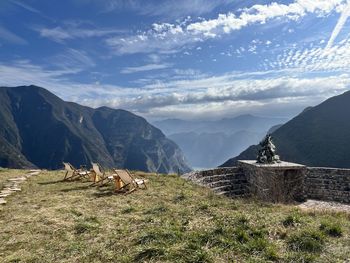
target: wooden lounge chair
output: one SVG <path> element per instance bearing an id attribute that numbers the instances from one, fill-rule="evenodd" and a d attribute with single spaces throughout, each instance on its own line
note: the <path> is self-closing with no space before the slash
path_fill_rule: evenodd
<path id="1" fill-rule="evenodd" d="M 95 186 L 97 185 L 102 186 L 114 180 L 114 179 L 113 175 L 107 175 L 106 173 L 101 167 L 98 163 L 91 163 L 92 165 L 92 171 L 94 174 L 94 182 L 89 186 Z"/>
<path id="2" fill-rule="evenodd" d="M 66 171 L 65 177 L 64 177 L 63 181 L 70 181 L 76 179 L 82 178 L 86 178 L 89 174 L 89 172 L 85 170 L 81 169 L 76 169 L 74 166 L 67 162 L 63 162 L 64 168 Z"/>
<path id="3" fill-rule="evenodd" d="M 146 184 L 147 180 L 142 179 L 134 178 L 128 170 L 114 169 L 115 175 L 113 176 L 120 177 L 118 178 L 122 181 L 123 185 L 121 188 L 116 190 L 117 191 L 123 191 L 127 189 L 128 189 L 128 193 L 132 192 L 141 187 L 147 189 L 147 185 Z"/>

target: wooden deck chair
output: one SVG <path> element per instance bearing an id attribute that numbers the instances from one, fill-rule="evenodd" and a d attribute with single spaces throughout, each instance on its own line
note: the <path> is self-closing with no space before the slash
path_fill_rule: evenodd
<path id="1" fill-rule="evenodd" d="M 128 170 L 114 169 L 115 175 L 116 176 L 118 176 L 123 183 L 123 185 L 121 189 L 118 191 L 122 191 L 128 188 L 128 191 L 129 193 L 143 186 L 143 188 L 147 189 L 147 185 L 146 184 L 147 180 L 142 179 L 134 178 Z"/>
<path id="2" fill-rule="evenodd" d="M 111 175 L 107 175 L 103 169 L 101 169 L 101 166 L 97 163 L 91 163 L 92 165 L 92 169 L 95 176 L 94 181 L 90 186 L 95 186 L 97 185 L 102 186 L 114 180 L 114 177 Z"/>
<path id="3" fill-rule="evenodd" d="M 63 181 L 70 181 L 74 179 L 82 178 L 86 178 L 89 174 L 89 172 L 85 170 L 77 169 L 74 166 L 67 162 L 63 162 L 64 168 L 66 171 L 65 177 L 64 177 Z"/>

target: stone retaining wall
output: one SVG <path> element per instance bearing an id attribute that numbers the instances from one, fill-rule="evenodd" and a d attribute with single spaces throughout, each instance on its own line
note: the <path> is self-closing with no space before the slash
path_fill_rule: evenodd
<path id="1" fill-rule="evenodd" d="M 333 201 L 346 203 L 350 203 L 350 169 L 326 168 L 312 167 L 308 167 L 304 183 L 304 192 L 307 198 L 328 201 Z"/>
<path id="2" fill-rule="evenodd" d="M 202 171 L 197 171 L 184 175 L 184 177 L 198 184 L 211 188 L 216 193 L 228 196 L 242 196 L 248 194 L 248 183 L 245 174 L 241 168 L 237 167 L 230 167 L 226 168 L 218 168 Z"/>
<path id="3" fill-rule="evenodd" d="M 217 168 L 204 171 L 197 171 L 186 174 L 184 177 L 198 184 L 211 188 L 214 192 L 228 196 L 237 196 L 256 195 L 254 187 L 258 185 L 261 189 L 266 188 L 271 189 L 277 182 L 271 182 L 280 180 L 283 186 L 274 191 L 278 193 L 278 189 L 288 197 L 292 194 L 293 199 L 298 202 L 299 197 L 304 197 L 307 199 L 313 199 L 325 201 L 330 201 L 346 203 L 350 203 L 350 169 L 307 167 L 305 169 L 305 173 L 297 173 L 288 171 L 281 174 L 272 173 L 269 169 L 264 168 L 259 172 L 240 166 L 239 167 Z M 257 180 L 269 176 L 269 173 L 276 176 L 270 176 L 272 180 L 264 180 L 270 184 L 266 186 Z M 260 198 L 267 201 L 284 202 L 287 201 L 276 196 L 275 200 L 269 200 L 272 198 L 263 198 L 264 196 Z M 298 187 L 289 187 L 295 185 Z M 270 197 L 273 194 L 268 193 Z M 296 197 L 296 193 L 299 195 Z"/>

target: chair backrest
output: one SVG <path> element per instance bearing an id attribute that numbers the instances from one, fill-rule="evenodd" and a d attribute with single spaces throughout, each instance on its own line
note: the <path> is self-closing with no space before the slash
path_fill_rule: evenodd
<path id="1" fill-rule="evenodd" d="M 72 172 L 74 172 L 76 169 L 69 163 L 63 162 L 65 170 Z"/>
<path id="2" fill-rule="evenodd" d="M 123 182 L 125 184 L 134 184 L 135 180 L 134 179 L 127 170 L 115 169 L 114 170 L 115 172 L 120 178 Z"/>
<path id="3" fill-rule="evenodd" d="M 90 163 L 92 164 L 92 168 L 95 173 L 100 176 L 103 176 L 103 172 L 102 172 L 99 164 L 97 163 Z"/>

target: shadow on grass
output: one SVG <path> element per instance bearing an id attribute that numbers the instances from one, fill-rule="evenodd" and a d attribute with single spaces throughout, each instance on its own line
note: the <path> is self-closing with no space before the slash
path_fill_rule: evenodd
<path id="1" fill-rule="evenodd" d="M 110 196 L 118 194 L 110 190 L 101 190 L 98 192 L 93 193 L 94 196 L 98 198 L 103 197 Z"/>
<path id="2" fill-rule="evenodd" d="M 56 181 L 42 182 L 38 182 L 39 185 L 48 185 L 60 183 L 64 183 L 68 181 L 58 180 Z"/>
<path id="3" fill-rule="evenodd" d="M 85 190 L 90 188 L 90 186 L 88 185 L 84 185 L 86 186 L 79 186 L 67 189 L 62 189 L 61 192 L 68 192 L 81 190 Z"/>

